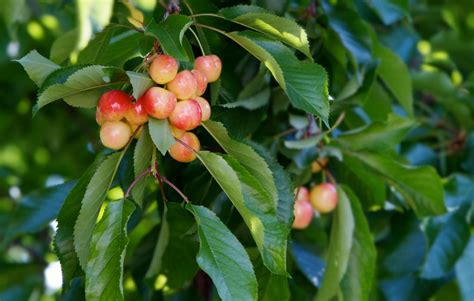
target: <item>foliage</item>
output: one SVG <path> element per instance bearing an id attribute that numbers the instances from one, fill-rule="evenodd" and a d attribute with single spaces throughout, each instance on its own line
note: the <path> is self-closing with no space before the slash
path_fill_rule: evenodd
<path id="1" fill-rule="evenodd" d="M 472 300 L 474 181 L 474 5 L 469 1 L 362 1 L 262 1 L 198 0 L 166 1 L 30 1 L 7 0 L 0 4 L 1 86 L 4 109 L 0 110 L 0 255 L 0 300 L 30 300 L 38 296 L 68 300 L 334 300 Z M 212 102 L 212 117 L 197 131 L 203 150 L 197 153 L 198 160 L 186 165 L 171 160 L 167 152 L 174 141 L 166 120 L 151 119 L 138 140 L 133 140 L 121 151 L 100 150 L 93 109 L 103 91 L 121 89 L 137 98 L 153 83 L 146 71 L 151 57 L 157 50 L 176 57 L 182 69 L 191 69 L 196 56 L 213 53 L 223 60 L 223 74 L 204 96 Z M 294 188 L 328 181 L 336 182 L 339 202 L 335 212 L 315 216 L 308 229 L 292 231 Z M 45 288 L 44 268 L 59 260 L 62 271 L 62 292 Z M 330 158 L 320 173 L 312 173 L 312 162 L 319 158 Z M 57 229 L 48 225 L 57 220 Z"/>

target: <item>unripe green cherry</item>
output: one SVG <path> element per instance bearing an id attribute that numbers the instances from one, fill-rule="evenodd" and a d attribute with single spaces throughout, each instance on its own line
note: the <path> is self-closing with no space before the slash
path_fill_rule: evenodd
<path id="1" fill-rule="evenodd" d="M 196 95 L 197 91 L 197 83 L 196 79 L 192 73 L 188 69 L 183 71 L 179 72 L 173 80 L 167 84 L 167 89 L 174 94 L 175 94 L 177 98 L 183 100 L 188 99 Z"/>
<path id="2" fill-rule="evenodd" d="M 120 121 L 108 121 L 103 123 L 100 130 L 100 139 L 103 145 L 114 150 L 118 150 L 124 147 L 128 142 L 132 134 L 131 128 L 127 123 Z"/>
<path id="3" fill-rule="evenodd" d="M 201 97 L 197 97 L 193 100 L 195 100 L 199 103 L 201 110 L 202 115 L 201 120 L 202 121 L 204 121 L 209 120 L 211 113 L 211 108 L 209 102 L 205 99 Z"/>
<path id="4" fill-rule="evenodd" d="M 214 55 L 207 55 L 205 56 L 201 56 L 195 59 L 195 61 L 194 68 L 201 71 L 206 75 L 207 79 L 208 82 L 211 83 L 215 81 L 219 78 L 222 69 L 222 65 L 221 61 L 218 56 Z"/>
<path id="5" fill-rule="evenodd" d="M 182 141 L 178 141 L 170 147 L 169 152 L 170 156 L 174 159 L 179 162 L 186 163 L 190 162 L 196 159 L 196 152 L 200 150 L 200 143 L 198 138 L 195 134 L 190 132 L 186 132 L 180 139 Z M 184 142 L 187 146 L 183 145 Z"/>
<path id="6" fill-rule="evenodd" d="M 124 118 L 127 112 L 131 106 L 131 97 L 123 91 L 119 90 L 112 90 L 103 94 L 100 99 L 98 103 L 98 107 L 105 121 L 118 121 Z"/>
<path id="7" fill-rule="evenodd" d="M 334 210 L 337 205 L 338 201 L 337 191 L 335 186 L 331 183 L 322 183 L 324 184 L 317 185 L 312 188 L 310 192 L 310 200 L 312 205 L 314 209 L 321 213 L 328 213 Z"/>
<path id="8" fill-rule="evenodd" d="M 159 87 L 150 87 L 140 99 L 146 112 L 151 116 L 158 119 L 163 119 L 167 118 L 172 113 L 175 108 L 177 100 L 175 95 L 167 90 L 163 88 Z"/>
<path id="9" fill-rule="evenodd" d="M 169 119 L 170 123 L 174 126 L 182 130 L 187 131 L 191 130 L 199 126 L 201 121 L 202 115 L 201 108 L 199 104 L 196 100 L 191 99 L 187 100 L 179 101 L 176 105 L 174 111 L 170 114 Z"/>
<path id="10" fill-rule="evenodd" d="M 149 69 L 149 75 L 156 83 L 161 84 L 165 84 L 171 81 L 176 77 L 178 70 L 178 63 L 173 57 L 166 55 L 158 55 L 152 62 Z"/>

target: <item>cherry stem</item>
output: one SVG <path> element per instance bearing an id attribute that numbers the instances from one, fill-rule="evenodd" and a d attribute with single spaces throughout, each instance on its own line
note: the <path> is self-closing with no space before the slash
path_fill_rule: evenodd
<path id="1" fill-rule="evenodd" d="M 327 175 L 329 179 L 332 184 L 336 185 L 336 181 L 334 177 L 331 172 L 327 169 L 324 169 L 324 173 Z"/>
<path id="2" fill-rule="evenodd" d="M 163 182 L 167 184 L 168 185 L 180 195 L 186 203 L 189 203 L 189 200 L 187 196 L 175 185 L 165 177 L 160 175 L 156 166 L 156 172 L 154 175 L 155 178 L 159 181 L 161 189 L 163 190 L 163 186 L 162 184 Z"/>
<path id="3" fill-rule="evenodd" d="M 136 177 L 127 190 L 125 196 L 125 198 L 128 198 L 129 194 L 130 196 L 131 191 L 137 184 L 140 180 L 152 172 L 152 168 L 150 167 L 147 169 L 141 174 Z"/>
<path id="4" fill-rule="evenodd" d="M 159 164 L 155 163 L 154 170 L 155 173 L 153 174 L 155 178 L 156 179 L 158 180 L 160 187 L 161 194 L 164 201 L 167 202 L 168 202 L 168 198 L 167 200 L 164 190 L 164 187 L 162 179 L 163 178 L 160 174 L 159 172 L 158 165 Z"/>
<path id="5" fill-rule="evenodd" d="M 197 151 L 190 146 L 186 143 L 180 139 L 179 138 L 175 138 L 175 140 L 184 146 L 189 150 L 197 154 Z"/>

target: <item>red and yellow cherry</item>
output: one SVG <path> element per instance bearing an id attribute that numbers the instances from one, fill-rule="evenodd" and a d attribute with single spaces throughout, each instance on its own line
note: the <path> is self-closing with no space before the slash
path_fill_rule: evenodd
<path id="1" fill-rule="evenodd" d="M 324 184 L 317 185 L 311 188 L 310 195 L 310 201 L 314 209 L 321 213 L 328 213 L 335 209 L 337 205 L 338 201 L 337 191 L 335 186 L 331 183 L 322 183 Z"/>
<path id="2" fill-rule="evenodd" d="M 149 75 L 156 83 L 161 84 L 165 84 L 171 81 L 176 77 L 178 70 L 178 63 L 173 57 L 166 55 L 158 55 L 152 62 L 149 68 Z"/>
<path id="3" fill-rule="evenodd" d="M 130 108 L 127 112 L 125 116 L 126 119 L 130 124 L 139 125 L 146 123 L 148 120 L 148 115 L 146 111 L 145 110 L 143 103 L 143 98 L 139 98 L 136 102 L 132 104 Z"/>
<path id="4" fill-rule="evenodd" d="M 120 121 L 107 121 L 102 124 L 100 131 L 100 139 L 103 145 L 109 148 L 116 150 L 123 148 L 128 142 L 132 134 L 132 131 L 130 127 L 127 123 Z"/>
<path id="5" fill-rule="evenodd" d="M 131 97 L 123 91 L 119 90 L 112 90 L 103 94 L 100 99 L 98 103 L 98 107 L 105 121 L 118 121 L 124 118 L 131 105 Z"/>
<path id="6" fill-rule="evenodd" d="M 178 99 L 188 99 L 196 95 L 197 91 L 197 81 L 193 74 L 188 69 L 183 71 L 179 72 L 173 80 L 167 84 L 167 89 L 174 94 L 175 94 Z"/>
<path id="7" fill-rule="evenodd" d="M 97 124 L 100 125 L 102 125 L 105 121 L 105 120 L 101 112 L 97 106 L 96 112 L 96 116 L 95 114 Z"/>
<path id="8" fill-rule="evenodd" d="M 174 137 L 179 139 L 183 137 L 183 135 L 187 132 L 176 127 L 171 124 L 170 125 L 170 130 L 172 134 Z"/>
<path id="9" fill-rule="evenodd" d="M 142 104 L 146 112 L 151 116 L 158 119 L 163 119 L 167 118 L 172 113 L 175 108 L 177 100 L 175 95 L 167 90 L 163 88 L 159 87 L 150 87 L 145 93 L 139 100 Z"/>
<path id="10" fill-rule="evenodd" d="M 140 136 L 142 132 L 143 128 L 143 126 L 139 124 L 135 124 L 127 122 L 131 130 L 131 132 L 134 138 L 138 139 Z"/>
<path id="11" fill-rule="evenodd" d="M 196 159 L 196 152 L 200 150 L 200 143 L 198 138 L 195 134 L 190 132 L 186 132 L 180 139 L 182 141 L 178 141 L 170 147 L 169 152 L 170 156 L 174 159 L 179 162 L 186 163 L 190 162 Z"/>
<path id="12" fill-rule="evenodd" d="M 201 97 L 197 97 L 193 100 L 195 100 L 199 103 L 201 110 L 202 115 L 201 120 L 201 121 L 205 121 L 209 119 L 211 114 L 211 108 L 209 102 L 205 99 Z"/>
<path id="13" fill-rule="evenodd" d="M 203 72 L 206 76 L 209 83 L 216 81 L 219 77 L 221 73 L 222 65 L 221 61 L 218 56 L 214 55 L 208 55 L 204 56 L 201 56 L 195 59 L 194 68 Z"/>
<path id="14" fill-rule="evenodd" d="M 296 229 L 303 229 L 307 227 L 308 227 L 312 220 L 313 216 L 313 209 L 311 205 L 308 201 L 301 200 L 297 200 L 296 202 L 295 200 L 294 211 L 294 221 L 292 227 Z"/>
<path id="15" fill-rule="evenodd" d="M 295 190 L 296 196 L 295 201 L 304 201 L 309 202 L 309 192 L 308 188 L 302 186 L 298 188 L 297 187 L 296 192 Z"/>
<path id="16" fill-rule="evenodd" d="M 199 104 L 196 100 L 191 99 L 187 100 L 179 101 L 176 105 L 174 111 L 170 114 L 169 119 L 170 123 L 174 126 L 181 130 L 188 131 L 198 127 L 201 121 L 202 115 L 201 108 Z"/>
<path id="17" fill-rule="evenodd" d="M 207 88 L 208 83 L 206 75 L 201 71 L 199 70 L 193 70 L 191 71 L 195 78 L 197 83 L 197 88 L 196 95 L 193 96 L 200 96 L 204 94 Z"/>
<path id="18" fill-rule="evenodd" d="M 316 160 L 312 162 L 312 173 L 317 173 L 321 171 L 327 164 L 329 160 L 327 157 L 323 157 L 325 158 L 319 158 Z"/>

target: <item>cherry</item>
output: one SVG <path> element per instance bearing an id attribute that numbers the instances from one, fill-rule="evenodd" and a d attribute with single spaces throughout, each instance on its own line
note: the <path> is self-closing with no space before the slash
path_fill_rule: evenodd
<path id="1" fill-rule="evenodd" d="M 103 94 L 100 99 L 98 103 L 98 107 L 105 121 L 118 121 L 125 117 L 126 113 L 129 109 L 131 105 L 131 97 L 124 92 L 120 90 L 112 90 Z"/>
<path id="2" fill-rule="evenodd" d="M 185 131 L 180 129 L 170 124 L 170 128 L 171 132 L 174 137 L 179 139 L 183 137 L 183 135 L 187 132 Z"/>
<path id="3" fill-rule="evenodd" d="M 193 100 L 195 100 L 199 103 L 201 110 L 202 114 L 201 121 L 205 121 L 209 119 L 211 114 L 211 108 L 209 102 L 205 99 L 201 97 L 197 97 Z"/>
<path id="4" fill-rule="evenodd" d="M 127 123 L 120 121 L 107 121 L 101 126 L 100 133 L 100 139 L 103 145 L 109 148 L 116 150 L 123 148 L 128 142 L 132 134 L 131 128 Z"/>
<path id="5" fill-rule="evenodd" d="M 302 186 L 296 189 L 296 197 L 295 201 L 304 201 L 309 202 L 309 192 L 308 188 Z"/>
<path id="6" fill-rule="evenodd" d="M 194 65 L 195 69 L 202 71 L 206 76 L 209 83 L 211 83 L 215 81 L 219 78 L 221 72 L 222 66 L 221 60 L 220 60 L 218 56 L 214 55 L 208 55 L 204 56 L 196 57 Z"/>
<path id="7" fill-rule="evenodd" d="M 318 158 L 317 160 L 313 161 L 312 166 L 312 171 L 313 173 L 317 173 L 321 171 L 327 164 L 329 160 L 327 157 L 322 157 L 324 158 Z"/>
<path id="8" fill-rule="evenodd" d="M 130 107 L 125 116 L 125 117 L 130 124 L 139 125 L 146 123 L 148 120 L 148 116 L 143 104 L 143 98 L 139 98 L 135 103 L 132 103 L 131 107 Z"/>
<path id="9" fill-rule="evenodd" d="M 196 100 L 191 99 L 187 100 L 179 101 L 176 105 L 174 111 L 170 114 L 169 119 L 172 125 L 182 130 L 186 131 L 191 130 L 199 126 L 202 116 L 201 108 L 199 104 Z"/>
<path id="10" fill-rule="evenodd" d="M 191 71 L 195 78 L 197 83 L 197 91 L 195 96 L 200 96 L 204 94 L 207 88 L 208 83 L 206 75 L 201 71 L 199 70 L 193 70 Z"/>
<path id="11" fill-rule="evenodd" d="M 294 221 L 292 227 L 296 229 L 303 229 L 307 227 L 311 223 L 313 216 L 313 209 L 311 205 L 308 201 L 301 200 L 297 200 L 295 203 L 294 208 Z"/>
<path id="12" fill-rule="evenodd" d="M 166 55 L 158 55 L 152 62 L 149 69 L 149 75 L 156 83 L 161 84 L 165 84 L 171 81 L 176 77 L 178 70 L 178 63 L 173 57 Z"/>
<path id="13" fill-rule="evenodd" d="M 167 84 L 167 89 L 171 92 L 175 94 L 178 99 L 188 99 L 196 95 L 197 89 L 197 81 L 193 74 L 188 69 L 183 71 L 179 72 L 173 80 Z"/>
<path id="14" fill-rule="evenodd" d="M 102 125 L 105 121 L 105 120 L 101 112 L 97 106 L 96 113 L 96 121 L 98 125 Z"/>
<path id="15" fill-rule="evenodd" d="M 132 136 L 134 133 L 134 138 L 138 139 L 140 136 L 142 132 L 143 128 L 144 127 L 139 124 L 127 123 L 129 126 L 131 130 Z M 139 128 L 137 132 L 137 129 L 139 127 L 141 128 Z"/>
<path id="16" fill-rule="evenodd" d="M 168 117 L 172 113 L 175 108 L 177 100 L 174 94 L 163 88 L 159 87 L 150 87 L 145 93 L 139 100 L 143 105 L 146 112 L 151 116 L 158 119 L 164 119 Z"/>
<path id="17" fill-rule="evenodd" d="M 310 200 L 312 205 L 314 209 L 321 213 L 327 213 L 332 211 L 336 206 L 338 202 L 338 199 L 336 187 L 331 183 L 322 183 L 324 184 L 317 185 L 312 188 L 310 192 Z"/>
<path id="18" fill-rule="evenodd" d="M 170 156 L 174 159 L 179 162 L 185 163 L 190 162 L 196 159 L 196 155 L 194 151 L 200 151 L 200 143 L 198 138 L 195 134 L 190 132 L 186 132 L 180 139 L 182 142 L 178 141 L 170 147 L 169 152 Z M 188 145 L 186 147 L 183 143 Z M 193 152 L 190 148 L 194 149 Z"/>

